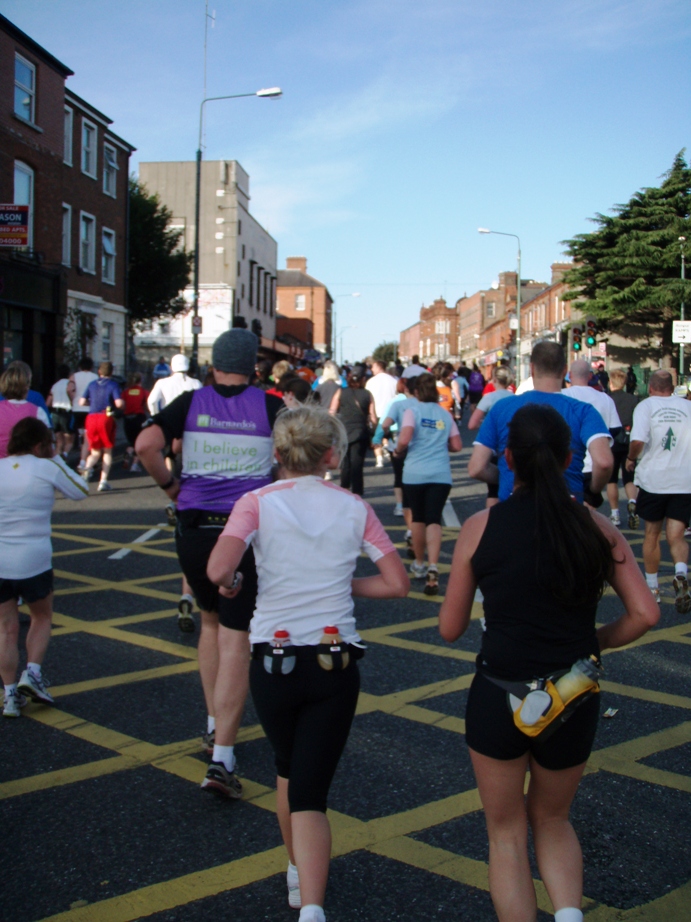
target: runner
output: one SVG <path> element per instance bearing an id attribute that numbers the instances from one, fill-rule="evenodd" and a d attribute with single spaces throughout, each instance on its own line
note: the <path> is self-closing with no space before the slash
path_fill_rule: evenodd
<path id="1" fill-rule="evenodd" d="M 435 376 L 427 373 L 417 377 L 416 390 L 417 401 L 403 412 L 402 423 L 395 454 L 400 457 L 405 451 L 403 478 L 404 505 L 411 510 L 412 547 L 415 555 L 409 571 L 415 579 L 426 579 L 425 594 L 433 595 L 438 592 L 438 564 L 441 547 L 442 530 L 441 525 L 442 513 L 452 485 L 449 452 L 461 452 L 462 444 L 458 428 L 451 414 L 439 405 Z M 428 566 L 424 563 L 426 547 Z"/>
<path id="2" fill-rule="evenodd" d="M 639 525 L 639 517 L 636 510 L 638 489 L 633 482 L 634 475 L 626 469 L 626 459 L 628 455 L 630 442 L 630 433 L 633 422 L 633 413 L 639 402 L 639 397 L 625 390 L 627 375 L 623 369 L 614 369 L 610 375 L 610 395 L 615 404 L 623 428 L 615 438 L 612 448 L 614 465 L 611 478 L 607 486 L 607 495 L 611 510 L 610 520 L 618 527 L 621 523 L 619 509 L 619 490 L 618 483 L 620 470 L 627 501 L 628 527 L 634 531 Z"/>
<path id="3" fill-rule="evenodd" d="M 365 652 L 356 629 L 352 596 L 381 599 L 405 597 L 410 586 L 402 562 L 369 504 L 322 479 L 327 467 L 335 468 L 346 448 L 346 432 L 339 420 L 320 407 L 305 406 L 279 417 L 274 428 L 274 446 L 281 465 L 281 481 L 240 498 L 209 560 L 208 576 L 220 586 L 232 588 L 237 567 L 250 544 L 255 550 L 260 589 L 250 628 L 252 655 L 250 681 L 255 708 L 275 755 L 277 774 L 277 816 L 289 859 L 287 878 L 289 906 L 301 909 L 299 922 L 322 922 L 331 848 L 331 834 L 326 812 L 329 787 L 347 740 L 358 699 L 359 673 L 356 661 Z M 379 575 L 353 579 L 357 558 L 364 551 L 377 566 Z M 286 632 L 285 647 L 274 647 L 277 630 Z M 323 647 L 325 632 L 337 629 L 330 647 Z"/>
<path id="4" fill-rule="evenodd" d="M 162 411 L 166 405 L 170 403 L 177 397 L 184 392 L 198 389 L 202 387 L 201 382 L 188 374 L 189 368 L 189 360 L 184 354 L 175 354 L 171 360 L 172 368 L 172 374 L 157 380 L 148 397 L 147 403 L 149 412 L 153 415 Z"/>
<path id="5" fill-rule="evenodd" d="M 115 444 L 116 426 L 114 411 L 124 406 L 119 386 L 111 377 L 113 369 L 112 362 L 102 362 L 99 366 L 97 380 L 91 382 L 87 388 L 85 396 L 80 399 L 80 405 L 89 407 L 86 423 L 86 436 L 88 440 L 90 451 L 83 474 L 85 481 L 89 482 L 95 465 L 101 460 L 101 474 L 97 492 L 111 491 L 111 487 L 108 478 L 112 462 L 112 450 Z"/>
<path id="6" fill-rule="evenodd" d="M 89 446 L 85 431 L 86 419 L 88 412 L 80 403 L 80 399 L 85 396 L 88 386 L 99 378 L 93 371 L 93 360 L 86 355 L 78 363 L 78 369 L 71 375 L 71 380 L 74 384 L 74 394 L 72 400 L 72 408 L 75 431 L 80 452 L 80 460 L 78 464 L 78 470 L 83 471 L 86 465 L 86 460 L 89 453 Z"/>
<path id="7" fill-rule="evenodd" d="M 656 600 L 660 599 L 658 573 L 661 554 L 660 541 L 663 523 L 666 519 L 666 536 L 675 569 L 674 584 L 676 610 L 681 613 L 691 612 L 691 598 L 687 579 L 688 545 L 683 533 L 689 525 L 691 511 L 691 402 L 673 395 L 674 386 L 671 373 L 660 370 L 651 375 L 648 386 L 650 396 L 640 402 L 634 411 L 626 469 L 635 473 L 634 482 L 639 488 L 636 513 L 645 521 L 643 553 L 646 582 Z"/>
<path id="8" fill-rule="evenodd" d="M 513 392 L 509 388 L 513 381 L 513 377 L 508 366 L 495 366 L 492 375 L 493 391 L 483 394 L 468 423 L 468 430 L 479 429 L 487 414 L 498 401 L 513 396 Z M 487 483 L 487 490 L 486 509 L 498 502 L 498 483 Z M 492 464 L 497 465 L 497 456 L 493 455 L 491 459 Z"/>
<path id="9" fill-rule="evenodd" d="M 235 772 L 234 746 L 247 695 L 249 656 L 247 632 L 256 597 L 256 573 L 252 551 L 248 550 L 239 567 L 244 576 L 242 591 L 231 601 L 221 596 L 206 576 L 206 567 L 212 550 L 236 501 L 247 492 L 270 483 L 272 455 L 271 433 L 276 416 L 283 407 L 283 401 L 248 384 L 254 372 L 258 338 L 247 329 L 233 328 L 217 338 L 211 351 L 216 384 L 182 394 L 160 412 L 141 433 L 135 446 L 142 464 L 177 507 L 176 545 L 180 563 L 201 611 L 201 630 L 198 648 L 199 666 L 208 717 L 202 744 L 212 760 L 201 788 L 229 798 L 239 798 L 243 790 Z M 180 480 L 168 472 L 162 452 L 174 439 L 182 439 L 182 474 Z"/>
<path id="10" fill-rule="evenodd" d="M 366 378 L 366 365 L 355 365 L 347 378 L 348 387 L 336 389 L 329 410 L 330 414 L 337 414 L 345 427 L 349 444 L 341 462 L 341 487 L 361 496 L 364 494 L 364 463 L 371 436 L 370 431 L 376 427 L 377 422 L 372 395 L 364 386 Z"/>
<path id="11" fill-rule="evenodd" d="M 396 378 L 387 373 L 385 362 L 375 360 L 372 364 L 372 374 L 365 386 L 367 391 L 372 395 L 375 419 L 373 429 L 396 394 Z M 374 447 L 375 463 L 376 468 L 384 468 L 384 447 L 380 445 Z"/>
<path id="12" fill-rule="evenodd" d="M 74 439 L 74 425 L 72 415 L 72 402 L 75 392 L 74 382 L 70 378 L 70 371 L 69 366 L 62 364 L 57 369 L 58 379 L 52 388 L 46 402 L 50 409 L 51 415 L 52 427 L 55 434 L 56 449 L 58 454 L 66 461 L 72 447 Z"/>
<path id="13" fill-rule="evenodd" d="M 147 418 L 147 400 L 150 393 L 141 386 L 142 375 L 137 372 L 131 374 L 128 379 L 128 386 L 122 393 L 124 404 L 124 428 L 126 437 L 129 443 L 123 463 L 123 467 L 133 473 L 141 471 L 134 447 L 137 438 Z"/>
<path id="14" fill-rule="evenodd" d="M 3 398 L 0 402 L 0 458 L 6 457 L 8 449 L 8 444 L 14 425 L 22 419 L 30 417 L 38 419 L 46 425 L 50 424 L 47 412 L 28 400 L 28 396 L 31 382 L 31 369 L 27 364 L 21 361 L 11 362 L 0 378 L 0 394 Z"/>
<path id="15" fill-rule="evenodd" d="M 384 438 L 388 439 L 394 478 L 393 490 L 395 502 L 393 514 L 396 517 L 405 517 L 406 526 L 409 530 L 408 518 L 409 520 L 410 510 L 404 510 L 403 501 L 403 483 L 402 478 L 404 461 L 402 457 L 394 457 L 393 453 L 396 447 L 396 440 L 400 426 L 401 412 L 397 410 L 399 404 L 407 406 L 416 400 L 410 392 L 410 388 L 414 386 L 417 379 L 412 377 L 404 378 L 400 377 L 397 382 L 397 393 L 383 414 L 383 419 L 379 420 L 372 439 L 372 443 L 375 447 L 382 444 Z"/>
<path id="16" fill-rule="evenodd" d="M 531 827 L 539 871 L 555 910 L 555 922 L 582 922 L 582 854 L 568 815 L 590 752 L 598 721 L 598 660 L 601 650 L 625 646 L 657 623 L 660 611 L 647 593 L 633 553 L 623 536 L 607 519 L 573 502 L 563 476 L 569 462 L 572 436 L 564 420 L 552 407 L 530 404 L 518 409 L 509 424 L 508 461 L 515 473 L 514 492 L 505 502 L 471 516 L 464 524 L 456 544 L 447 591 L 440 612 L 440 633 L 446 641 L 455 642 L 468 627 L 477 586 L 483 594 L 486 627 L 466 710 L 466 739 L 484 811 L 489 839 L 489 888 L 499 920 L 536 920 L 537 904 L 527 845 L 527 828 Z M 596 630 L 597 604 L 607 580 L 626 608 L 623 616 Z M 595 679 L 580 675 L 579 699 L 569 695 L 561 678 L 580 662 Z M 546 680 L 549 676 L 571 704 L 567 721 Z M 527 769 L 530 773 L 527 797 L 523 796 Z M 527 711 L 536 702 L 536 714 Z"/>
<path id="17" fill-rule="evenodd" d="M 28 697 L 39 703 L 52 704 L 54 700 L 47 690 L 48 683 L 42 673 L 42 665 L 50 639 L 52 615 L 53 583 L 51 532 L 51 516 L 56 489 L 71 499 L 81 500 L 89 493 L 80 477 L 69 469 L 62 458 L 53 456 L 52 432 L 36 417 L 24 417 L 13 427 L 9 441 L 7 456 L 0 459 L 0 520 L 2 524 L 0 531 L 0 673 L 4 686 L 3 717 L 19 717 Z M 29 607 L 31 622 L 26 641 L 28 663 L 17 685 L 19 620 L 18 603 L 20 596 Z"/>
<path id="18" fill-rule="evenodd" d="M 158 362 L 154 367 L 153 372 L 153 376 L 154 382 L 164 379 L 171 375 L 171 367 L 165 360 L 164 356 L 160 356 Z"/>

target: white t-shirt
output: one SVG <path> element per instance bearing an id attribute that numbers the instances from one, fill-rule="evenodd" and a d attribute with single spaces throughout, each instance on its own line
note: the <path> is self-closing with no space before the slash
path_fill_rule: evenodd
<path id="1" fill-rule="evenodd" d="M 402 374 L 402 378 L 415 377 L 427 372 L 427 369 L 417 364 L 413 364 L 405 368 Z"/>
<path id="2" fill-rule="evenodd" d="M 621 428 L 622 425 L 614 402 L 610 396 L 587 385 L 573 385 L 562 390 L 562 394 L 580 401 L 591 404 L 601 415 L 608 429 Z M 592 473 L 592 457 L 589 451 L 586 451 L 583 467 L 583 473 Z"/>
<path id="3" fill-rule="evenodd" d="M 17 580 L 32 577 L 50 569 L 52 556 L 51 531 L 51 514 L 57 489 L 68 498 L 80 500 L 88 496 L 88 488 L 83 479 L 70 469 L 58 455 L 52 459 L 38 458 L 31 454 L 10 456 L 0 459 L 0 514 L 0 578 Z"/>
<path id="4" fill-rule="evenodd" d="M 72 409 L 77 412 L 84 413 L 88 411 L 88 407 L 80 406 L 79 402 L 80 398 L 85 396 L 89 384 L 98 379 L 98 375 L 90 371 L 75 371 L 71 377 L 75 384 L 75 394 L 72 401 Z"/>
<path id="5" fill-rule="evenodd" d="M 634 410 L 630 440 L 644 442 L 644 448 L 636 468 L 634 480 L 636 485 L 653 494 L 691 494 L 691 402 L 676 396 L 650 396 L 639 403 Z"/>
<path id="6" fill-rule="evenodd" d="M 351 584 L 358 558 L 363 550 L 373 562 L 396 550 L 370 505 L 359 497 L 317 476 L 306 476 L 275 483 L 247 494 L 237 501 L 222 534 L 227 537 L 236 537 L 253 546 L 258 574 L 258 593 L 255 611 L 250 626 L 251 643 L 270 642 L 278 629 L 287 629 L 294 645 L 312 645 L 320 643 L 325 626 L 336 625 L 344 642 L 359 641 L 355 624 Z"/>
<path id="7" fill-rule="evenodd" d="M 70 379 L 64 378 L 56 382 L 51 389 L 52 401 L 51 408 L 55 409 L 72 410 L 72 402 L 68 396 L 67 389 Z"/>
<path id="8" fill-rule="evenodd" d="M 182 393 L 198 389 L 203 386 L 198 379 L 190 377 L 185 373 L 177 372 L 168 377 L 157 380 L 148 398 L 147 404 L 151 414 L 155 415 Z"/>
<path id="9" fill-rule="evenodd" d="M 371 394 L 373 398 L 376 416 L 380 419 L 396 394 L 397 390 L 397 379 L 385 372 L 382 372 L 372 376 L 366 384 L 366 388 Z"/>

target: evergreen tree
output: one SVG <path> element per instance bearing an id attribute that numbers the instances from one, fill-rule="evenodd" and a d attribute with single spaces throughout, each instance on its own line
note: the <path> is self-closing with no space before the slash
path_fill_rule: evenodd
<path id="1" fill-rule="evenodd" d="M 627 321 L 651 326 L 658 338 L 661 334 L 665 347 L 671 345 L 671 321 L 678 318 L 682 300 L 691 307 L 691 281 L 682 282 L 680 278 L 681 236 L 687 237 L 685 253 L 691 249 L 691 171 L 681 150 L 659 187 L 645 188 L 634 194 L 627 204 L 614 206 L 612 216 L 597 214 L 592 220 L 597 226 L 597 231 L 577 235 L 564 243 L 575 265 L 564 277 L 571 288 L 563 297 L 573 301 L 579 310 L 595 317 L 601 330 L 613 330 Z"/>
<path id="2" fill-rule="evenodd" d="M 394 362 L 397 355 L 397 350 L 398 344 L 395 342 L 388 342 L 384 341 L 375 348 L 372 354 L 372 358 L 377 361 L 383 362 L 387 366 L 393 362 Z"/>
<path id="3" fill-rule="evenodd" d="M 131 176 L 129 185 L 130 201 L 129 271 L 128 290 L 129 325 L 132 331 L 136 325 L 161 316 L 173 317 L 182 312 L 186 305 L 181 293 L 188 284 L 194 256 L 179 249 L 182 232 L 168 229 L 173 214 L 161 204 L 157 195 L 150 195 L 139 181 Z"/>

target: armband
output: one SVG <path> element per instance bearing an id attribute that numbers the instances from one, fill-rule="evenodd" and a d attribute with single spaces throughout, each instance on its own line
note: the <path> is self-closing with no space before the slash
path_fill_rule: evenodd
<path id="1" fill-rule="evenodd" d="M 176 479 L 174 475 L 173 475 L 167 483 L 163 484 L 159 484 L 160 488 L 165 491 L 169 489 L 175 483 Z"/>

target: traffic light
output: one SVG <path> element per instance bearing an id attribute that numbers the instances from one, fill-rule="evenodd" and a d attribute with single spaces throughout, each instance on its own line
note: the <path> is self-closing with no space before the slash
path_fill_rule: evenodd
<path id="1" fill-rule="evenodd" d="M 591 318 L 586 321 L 585 340 L 587 348 L 592 348 L 596 345 L 597 329 L 596 321 Z"/>
<path id="2" fill-rule="evenodd" d="M 572 348 L 574 352 L 580 352 L 582 349 L 582 334 L 583 332 L 581 326 L 573 326 L 572 329 Z"/>

